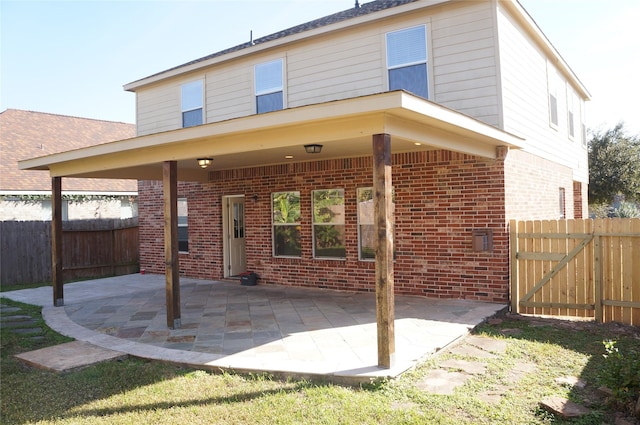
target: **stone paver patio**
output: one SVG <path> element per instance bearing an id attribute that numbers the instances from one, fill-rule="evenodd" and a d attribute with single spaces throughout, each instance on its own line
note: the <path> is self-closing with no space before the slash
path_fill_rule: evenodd
<path id="1" fill-rule="evenodd" d="M 505 307 L 501 304 L 458 300 L 439 300 L 408 296 L 395 296 L 395 323 L 396 349 L 395 362 L 391 370 L 377 367 L 375 294 L 268 285 L 242 286 L 237 283 L 181 278 L 181 329 L 167 329 L 166 320 L 164 275 L 135 275 L 65 284 L 65 307 L 52 307 L 52 288 L 46 287 L 2 293 L 4 297 L 25 303 L 43 306 L 43 315 L 48 325 L 60 333 L 101 347 L 144 358 L 173 362 L 200 368 L 235 370 L 241 372 L 266 372 L 282 376 L 313 377 L 348 383 L 366 382 L 374 377 L 395 377 L 414 366 L 417 362 L 467 335 L 470 330 Z"/>

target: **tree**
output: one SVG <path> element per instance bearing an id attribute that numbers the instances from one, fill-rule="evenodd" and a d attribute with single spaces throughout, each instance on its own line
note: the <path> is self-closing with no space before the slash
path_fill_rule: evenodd
<path id="1" fill-rule="evenodd" d="M 626 134 L 623 123 L 619 123 L 615 127 L 604 132 L 593 133 L 588 150 L 589 176 L 589 204 L 611 204 L 616 196 L 622 195 L 628 201 L 640 202 L 640 138 Z"/>

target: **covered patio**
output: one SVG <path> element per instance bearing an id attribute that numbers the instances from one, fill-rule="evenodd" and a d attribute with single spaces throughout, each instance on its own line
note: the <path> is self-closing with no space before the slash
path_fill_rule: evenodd
<path id="1" fill-rule="evenodd" d="M 209 172 L 198 165 L 199 159 L 212 158 L 217 170 L 230 170 L 255 166 L 316 160 L 373 156 L 372 182 L 374 197 L 375 269 L 375 302 L 378 366 L 385 368 L 396 368 L 396 354 L 404 356 L 400 349 L 396 349 L 394 298 L 392 185 L 391 158 L 394 153 L 445 149 L 492 159 L 503 157 L 508 149 L 521 147 L 522 139 L 460 113 L 402 91 L 396 91 L 300 107 L 148 135 L 20 162 L 20 169 L 48 170 L 52 178 L 52 237 L 53 305 L 66 306 L 62 275 L 62 247 L 61 190 L 63 177 L 127 178 L 163 181 L 165 297 L 164 331 L 184 328 L 183 306 L 188 309 L 188 303 L 181 301 L 183 287 L 180 276 L 178 242 L 177 181 L 209 181 Z M 323 144 L 322 152 L 303 159 L 290 154 L 301 150 L 307 144 Z M 376 352 L 375 346 L 370 348 L 371 354 Z M 419 299 L 425 305 L 430 301 Z"/>
<path id="2" fill-rule="evenodd" d="M 141 358 L 177 363 L 204 369 L 259 373 L 265 372 L 278 376 L 322 379 L 345 384 L 367 383 L 373 378 L 396 377 L 416 365 L 419 361 L 456 342 L 476 326 L 505 307 L 501 304 L 462 300 L 435 300 L 409 296 L 395 296 L 395 333 L 397 350 L 396 361 L 391 368 L 379 368 L 376 353 L 376 309 L 375 294 L 277 286 L 273 285 L 242 286 L 236 282 L 225 282 L 182 278 L 181 283 L 182 325 L 181 329 L 166 329 L 164 276 L 135 274 L 111 278 L 66 284 L 64 289 L 68 296 L 64 307 L 52 307 L 50 299 L 50 287 L 44 287 L 3 293 L 12 300 L 43 306 L 43 315 L 48 325 L 58 332 L 81 341 Z"/>

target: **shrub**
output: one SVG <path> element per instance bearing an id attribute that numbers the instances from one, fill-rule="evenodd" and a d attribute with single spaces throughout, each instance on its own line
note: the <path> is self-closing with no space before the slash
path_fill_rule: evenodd
<path id="1" fill-rule="evenodd" d="M 604 366 L 599 376 L 601 383 L 608 387 L 612 392 L 612 402 L 620 406 L 626 406 L 632 409 L 633 404 L 640 394 L 640 353 L 632 349 L 621 351 L 617 345 L 617 341 L 607 340 L 602 342 L 605 348 L 605 354 L 603 355 L 605 359 Z"/>

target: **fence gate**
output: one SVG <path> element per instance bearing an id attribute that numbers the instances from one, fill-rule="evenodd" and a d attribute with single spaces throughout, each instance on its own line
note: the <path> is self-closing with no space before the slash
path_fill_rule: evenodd
<path id="1" fill-rule="evenodd" d="M 513 312 L 525 314 L 584 317 L 593 317 L 600 322 L 619 321 L 627 324 L 640 325 L 640 219 L 577 219 L 572 220 L 522 221 L 511 220 L 510 225 L 511 266 L 511 307 Z"/>

